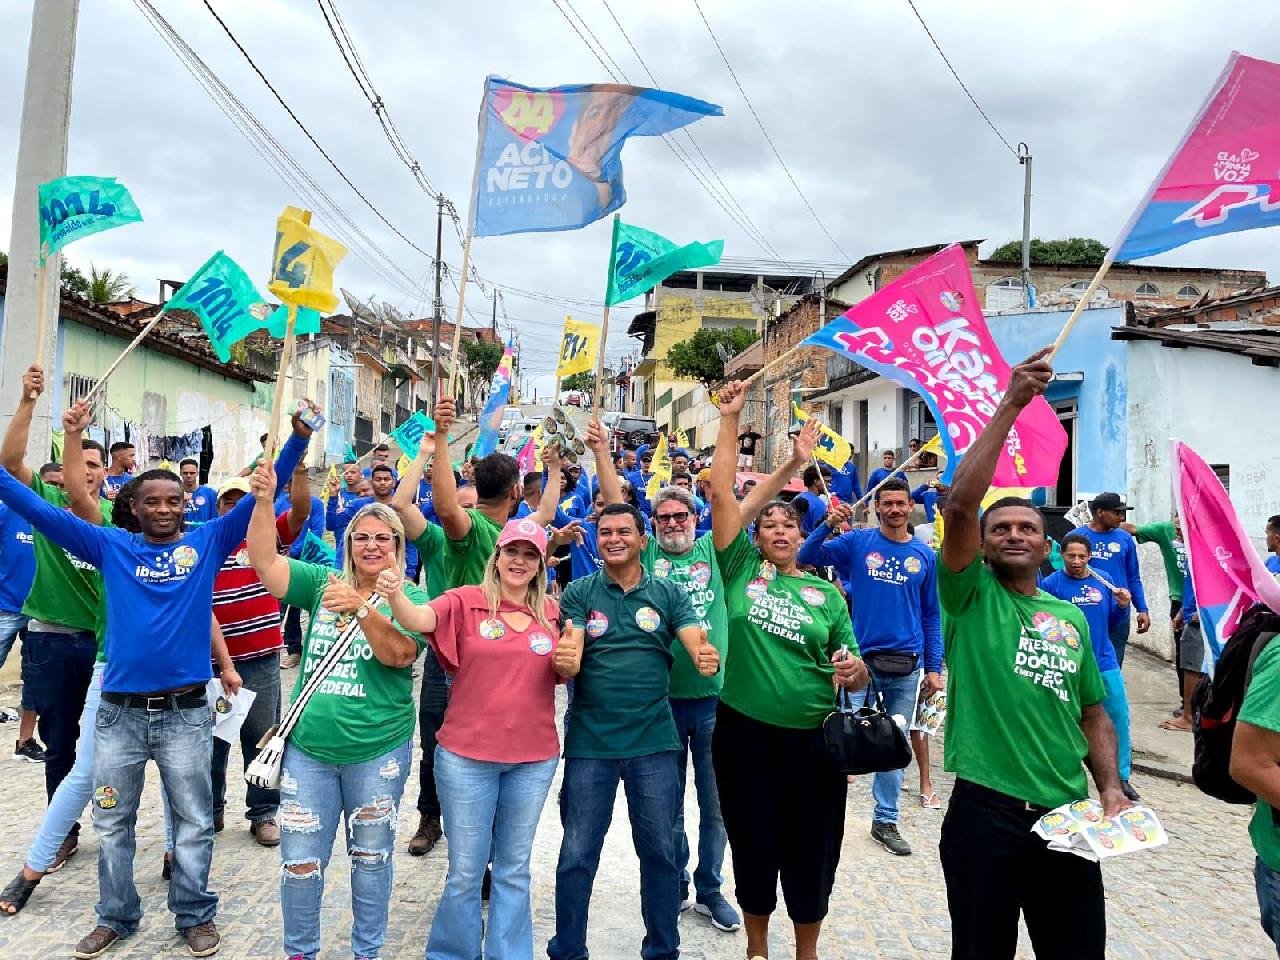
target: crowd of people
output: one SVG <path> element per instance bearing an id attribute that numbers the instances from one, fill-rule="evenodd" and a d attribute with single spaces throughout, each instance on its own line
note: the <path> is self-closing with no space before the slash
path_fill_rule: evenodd
<path id="1" fill-rule="evenodd" d="M 919 806 L 941 809 L 932 779 L 925 705 L 946 697 L 945 767 L 954 774 L 939 845 L 955 958 L 1013 958 L 1021 915 L 1039 958 L 1102 959 L 1106 940 L 1104 888 L 1098 863 L 1052 850 L 1029 830 L 1043 813 L 1096 791 L 1108 816 L 1132 805 L 1129 713 L 1121 670 L 1130 629 L 1151 627 L 1135 544 L 1160 543 L 1174 601 L 1180 693 L 1213 668 L 1206 660 L 1177 518 L 1133 526 L 1118 494 L 1094 498 L 1088 523 L 1055 542 L 1032 501 L 1008 497 L 983 506 L 1008 429 L 1053 375 L 1044 351 L 1016 366 L 1004 400 L 947 485 L 907 483 L 890 450 L 863 490 L 856 469 L 817 466 L 815 420 L 794 431 L 790 457 L 741 483 L 762 436 L 743 417 L 746 389 L 736 381 L 719 390 L 717 442 L 706 457 L 673 448 L 670 479 L 654 485 L 654 448 L 614 450 L 598 420 L 584 430 L 592 471 L 547 445 L 533 473 L 502 452 L 451 464 L 452 399 L 435 405 L 436 431 L 398 471 L 385 444 L 342 468 L 317 499 L 303 464 L 312 430 L 296 415 L 287 440 L 217 487 L 202 484 L 199 462 L 139 471 L 128 443 L 106 450 L 87 436 L 92 411 L 78 402 L 63 413 L 63 461 L 31 469 L 23 458 L 44 371 L 32 366 L 0 449 L 0 658 L 21 637 L 23 693 L 16 757 L 43 763 L 48 804 L 20 870 L 0 893 L 0 913 L 35 909 L 38 886 L 77 852 L 86 807 L 97 838 L 97 918 L 73 956 L 92 960 L 137 931 L 144 908 L 134 883 L 136 822 L 149 763 L 162 781 L 169 911 L 192 956 L 212 956 L 222 943 L 209 873 L 226 806 L 229 741 L 213 736 L 215 713 L 243 690 L 256 694 L 237 735 L 246 771 L 244 817 L 254 842 L 279 851 L 282 946 L 289 960 L 314 960 L 333 931 L 322 924 L 326 871 L 340 829 L 351 868 L 351 955 L 373 960 L 385 945 L 397 838 L 418 735 L 417 825 L 407 852 L 418 857 L 447 841 L 447 874 L 424 941 L 427 960 L 534 957 L 531 849 L 558 770 L 560 839 L 551 960 L 586 960 L 591 896 L 621 782 L 640 873 L 641 958 L 678 958 L 681 913 L 690 909 L 722 932 L 745 931 L 746 957 L 765 958 L 780 885 L 797 960 L 814 960 L 840 867 L 849 780 L 830 754 L 823 725 L 839 701 L 882 709 L 908 733 L 919 770 Z M 1279 655 L 1261 656 L 1242 720 L 1258 794 L 1280 808 Z M 892 855 L 914 853 L 899 827 L 904 771 L 875 772 L 870 836 Z M 1264 927 L 1280 930 L 1280 877 L 1280 835 L 1262 803 L 1254 827 Z M 333 535 L 333 564 L 304 560 L 304 544 Z M 1269 566 L 1280 574 L 1280 516 L 1268 527 Z M 695 841 L 683 815 L 691 769 L 698 821 Z M 799 475 L 806 489 L 791 500 L 778 496 Z M 1188 727 L 1187 702 L 1166 725 Z M 280 672 L 298 667 L 290 692 Z"/>

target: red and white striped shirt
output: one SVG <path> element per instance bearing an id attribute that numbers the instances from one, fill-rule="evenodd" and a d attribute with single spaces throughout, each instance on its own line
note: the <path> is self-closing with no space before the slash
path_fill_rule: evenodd
<path id="1" fill-rule="evenodd" d="M 222 630 L 232 662 L 254 659 L 280 650 L 284 647 L 279 602 L 270 595 L 249 562 L 247 542 L 243 542 L 227 557 L 214 579 L 213 612 Z M 277 550 L 285 549 L 296 537 L 288 529 L 288 510 L 276 518 Z"/>

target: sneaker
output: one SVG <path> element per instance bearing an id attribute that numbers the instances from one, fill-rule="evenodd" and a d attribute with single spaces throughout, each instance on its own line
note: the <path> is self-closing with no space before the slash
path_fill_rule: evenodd
<path id="1" fill-rule="evenodd" d="M 870 834 L 871 838 L 882 845 L 890 852 L 899 856 L 906 856 L 911 854 L 911 847 L 901 836 L 896 823 L 880 822 L 873 822 Z"/>
<path id="2" fill-rule="evenodd" d="M 209 921 L 180 931 L 193 957 L 205 957 L 216 953 L 220 947 L 220 936 L 213 921 Z"/>
<path id="3" fill-rule="evenodd" d="M 46 759 L 46 752 L 34 738 L 29 738 L 23 741 L 15 742 L 14 760 L 24 760 L 31 763 L 43 763 Z"/>
<path id="4" fill-rule="evenodd" d="M 1141 801 L 1141 797 L 1128 780 L 1122 780 L 1121 785 L 1122 791 L 1126 798 L 1131 801 L 1136 803 Z"/>
<path id="5" fill-rule="evenodd" d="M 76 945 L 73 955 L 78 960 L 93 960 L 107 952 L 114 943 L 119 939 L 119 935 L 113 930 L 107 927 L 99 925 L 94 928 L 92 932 L 80 940 Z"/>
<path id="6" fill-rule="evenodd" d="M 250 828 L 250 832 L 258 844 L 265 847 L 275 847 L 280 845 L 280 830 L 274 818 L 269 818 L 252 824 Z"/>
<path id="7" fill-rule="evenodd" d="M 408 844 L 408 854 L 415 856 L 423 856 L 430 852 L 443 835 L 439 816 L 422 815 L 416 832 Z"/>
<path id="8" fill-rule="evenodd" d="M 693 909 L 699 914 L 709 917 L 714 927 L 720 931 L 731 932 L 741 928 L 741 918 L 719 891 L 705 896 L 699 895 Z"/>
<path id="9" fill-rule="evenodd" d="M 280 668 L 286 670 L 296 668 L 300 662 L 300 654 L 290 653 L 286 653 L 281 657 L 280 664 Z"/>
<path id="10" fill-rule="evenodd" d="M 54 873 L 59 871 L 78 850 L 78 831 L 73 829 L 63 840 L 47 873 Z"/>
<path id="11" fill-rule="evenodd" d="M 682 882 L 680 886 L 680 911 L 683 912 L 694 906 L 694 899 L 690 897 L 689 883 Z"/>

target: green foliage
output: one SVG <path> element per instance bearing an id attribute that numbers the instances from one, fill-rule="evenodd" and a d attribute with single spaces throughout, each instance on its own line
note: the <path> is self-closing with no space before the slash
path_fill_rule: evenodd
<path id="1" fill-rule="evenodd" d="M 755 331 L 745 328 L 716 329 L 704 328 L 695 332 L 689 339 L 675 343 L 668 352 L 666 361 L 678 377 L 697 380 L 709 387 L 724 379 L 724 363 L 716 346 L 723 347 L 726 354 L 731 357 L 741 352 L 757 340 L 759 336 Z"/>
<path id="2" fill-rule="evenodd" d="M 583 371 L 563 378 L 560 382 L 561 391 L 578 391 L 590 393 L 595 382 L 595 371 Z"/>
<path id="3" fill-rule="evenodd" d="M 77 267 L 70 265 L 64 259 L 61 264 L 60 277 L 61 285 L 66 290 L 83 297 L 88 297 L 90 290 L 90 282 Z"/>
<path id="4" fill-rule="evenodd" d="M 472 405 L 474 406 L 478 391 L 487 385 L 501 360 L 504 349 L 502 344 L 479 340 L 461 342 L 461 358 L 462 368 L 466 373 Z"/>
<path id="5" fill-rule="evenodd" d="M 1075 237 L 1048 241 L 1035 238 L 1030 241 L 1030 261 L 1032 265 L 1056 265 L 1097 266 L 1101 264 L 1107 252 L 1107 246 L 1096 239 Z M 1021 240 L 1011 240 L 993 250 L 986 260 L 1021 264 Z"/>
<path id="6" fill-rule="evenodd" d="M 136 291 L 128 277 L 122 272 L 112 271 L 109 267 L 100 271 L 91 263 L 91 275 L 88 283 L 87 298 L 94 303 L 102 304 L 115 302 L 131 298 Z"/>

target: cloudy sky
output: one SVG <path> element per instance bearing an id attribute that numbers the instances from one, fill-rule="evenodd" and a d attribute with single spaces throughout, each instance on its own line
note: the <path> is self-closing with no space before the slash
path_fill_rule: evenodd
<path id="1" fill-rule="evenodd" d="M 609 1 L 610 6 L 661 86 L 724 105 L 725 117 L 702 120 L 692 129 L 703 152 L 769 245 L 786 258 L 847 262 L 877 250 L 979 237 L 996 244 L 1021 234 L 1022 169 L 958 88 L 905 0 L 773 3 L 762 0 L 701 0 L 702 7 L 766 129 L 837 243 L 827 238 L 777 163 L 691 0 Z M 1110 243 L 1184 129 L 1232 50 L 1280 60 L 1280 6 L 1272 0 L 1237 0 L 1229 10 L 1207 0 L 1048 3 L 917 0 L 917 7 L 968 86 L 1009 142 L 1027 141 L 1035 158 L 1033 236 L 1084 235 Z M 132 189 L 147 222 L 81 241 L 68 250 L 70 262 L 125 270 L 143 297 L 154 298 L 158 277 L 185 279 L 214 249 L 223 248 L 265 282 L 278 211 L 307 200 L 245 141 L 130 0 L 90 0 L 81 4 L 68 172 L 117 176 Z M 484 77 L 492 72 L 536 87 L 609 79 L 560 11 L 577 12 L 632 83 L 649 79 L 601 0 L 488 0 L 478 3 L 397 0 L 334 0 L 377 90 L 425 175 L 465 213 L 475 150 L 476 113 Z M 393 225 L 424 250 L 434 246 L 435 206 L 396 157 L 330 35 L 316 0 L 210 0 L 213 6 L 323 147 Z M 369 239 L 369 247 L 340 266 L 339 283 L 361 297 L 375 296 L 416 317 L 430 312 L 429 262 L 376 218 L 295 127 L 199 0 L 151 0 L 169 23 Z M 657 139 L 635 139 L 624 150 L 629 220 L 680 240 L 724 238 L 729 256 L 767 255 Z M 599 302 L 608 252 L 607 221 L 577 231 L 478 239 L 473 260 L 486 278 L 557 300 Z M 1 3 L 0 110 L 0 249 L 7 245 L 31 1 Z M 592 320 L 598 308 L 536 299 L 506 292 L 498 320 L 517 327 L 529 377 L 551 370 L 565 312 Z M 1280 246 L 1273 231 L 1254 231 L 1186 246 L 1151 262 L 1262 269 L 1280 279 Z M 607 352 L 617 358 L 637 347 L 624 333 L 635 306 L 614 310 Z M 447 226 L 444 260 L 460 264 L 460 244 Z M 468 293 L 468 305 L 477 318 L 488 318 L 490 302 Z M 317 210 L 316 224 L 333 232 L 333 218 Z M 446 283 L 448 310 L 457 297 Z"/>

